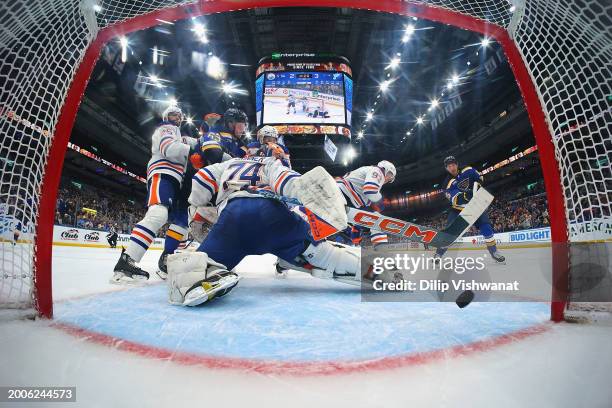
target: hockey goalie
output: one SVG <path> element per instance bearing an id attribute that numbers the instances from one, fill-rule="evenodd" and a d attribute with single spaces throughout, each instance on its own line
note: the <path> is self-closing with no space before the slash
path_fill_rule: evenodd
<path id="1" fill-rule="evenodd" d="M 240 277 L 231 270 L 246 256 L 270 253 L 290 264 L 307 268 L 315 277 L 342 276 L 355 279 L 360 279 L 360 249 L 336 245 L 326 241 L 314 241 L 312 229 L 328 227 L 339 231 L 347 228 L 346 202 L 332 177 L 320 166 L 302 175 L 282 165 L 280 161 L 272 157 L 254 157 L 243 159 L 233 159 L 206 167 L 198 171 L 194 177 L 191 195 L 188 202 L 193 206 L 192 217 L 196 222 L 210 216 L 209 204 L 217 205 L 218 218 L 196 251 L 171 255 L 168 259 L 169 300 L 173 305 L 196 306 L 214 298 L 224 296 L 238 284 Z M 297 199 L 302 205 L 290 206 L 277 200 L 252 193 L 253 188 L 267 190 L 281 196 Z"/>

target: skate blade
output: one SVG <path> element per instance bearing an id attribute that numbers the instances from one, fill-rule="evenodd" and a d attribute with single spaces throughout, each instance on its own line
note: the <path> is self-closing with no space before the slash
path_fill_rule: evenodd
<path id="1" fill-rule="evenodd" d="M 208 301 L 213 299 L 217 293 L 226 289 L 237 285 L 241 277 L 232 276 L 221 279 L 218 285 L 210 290 L 205 290 L 202 286 L 192 289 L 185 297 L 183 302 L 183 306 L 187 306 L 192 307 L 200 305 Z"/>
<path id="2" fill-rule="evenodd" d="M 140 285 L 148 280 L 146 277 L 138 275 L 136 278 L 129 277 L 121 273 L 115 273 L 108 283 L 119 285 Z"/>
<path id="3" fill-rule="evenodd" d="M 162 272 L 164 271 L 158 270 L 157 269 L 156 273 L 160 279 L 165 280 L 167 279 L 167 273 Z"/>

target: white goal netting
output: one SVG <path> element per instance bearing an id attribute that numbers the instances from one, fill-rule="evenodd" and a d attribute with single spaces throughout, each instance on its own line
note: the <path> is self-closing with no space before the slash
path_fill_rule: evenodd
<path id="1" fill-rule="evenodd" d="M 128 20 L 158 10 L 182 11 L 172 18 L 221 10 L 216 1 L 105 0 L 16 0 L 0 2 L 0 245 L 0 307 L 29 308 L 39 295 L 34 290 L 37 274 L 46 273 L 49 267 L 36 262 L 41 245 L 50 245 L 36 235 L 41 222 L 53 222 L 52 218 L 39 221 L 40 197 L 45 168 L 62 165 L 47 161 L 53 140 L 58 138 L 58 121 L 79 66 L 87 49 L 101 31 L 112 25 L 118 27 Z M 431 17 L 446 18 L 455 12 L 497 25 L 508 30 L 534 83 L 554 146 L 565 207 L 565 220 L 553 220 L 568 225 L 569 242 L 608 238 L 612 207 L 612 144 L 610 134 L 612 126 L 612 33 L 612 3 L 607 0 L 431 0 L 401 2 L 407 13 L 427 12 Z M 234 9 L 254 6 L 258 2 L 237 0 L 231 3 Z M 377 7 L 361 0 L 355 2 L 355 7 Z M 19 234 L 18 243 L 13 245 L 16 230 Z"/>

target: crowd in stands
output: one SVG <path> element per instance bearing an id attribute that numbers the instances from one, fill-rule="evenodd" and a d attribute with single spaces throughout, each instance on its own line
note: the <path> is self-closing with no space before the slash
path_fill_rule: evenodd
<path id="1" fill-rule="evenodd" d="M 129 234 L 135 224 L 144 216 L 145 208 L 142 202 L 135 201 L 101 188 L 94 188 L 83 184 L 79 186 L 69 183 L 62 183 L 59 190 L 54 224 L 59 225 L 98 230 L 108 231 L 112 225 L 121 233 Z"/>

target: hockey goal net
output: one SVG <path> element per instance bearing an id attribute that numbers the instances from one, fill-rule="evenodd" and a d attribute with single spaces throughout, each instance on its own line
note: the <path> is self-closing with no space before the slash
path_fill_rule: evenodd
<path id="1" fill-rule="evenodd" d="M 199 15 L 247 8 L 288 6 L 284 0 L 221 0 L 199 1 L 159 0 L 16 0 L 0 2 L 0 174 L 1 253 L 0 304 L 1 308 L 33 308 L 46 317 L 52 316 L 51 275 L 51 245 L 56 196 L 64 154 L 80 99 L 102 46 L 123 34 L 157 25 L 157 19 L 176 20 Z M 371 2 L 367 0 L 297 0 L 291 6 L 351 7 L 396 13 L 443 22 L 480 33 L 500 43 L 505 51 L 523 95 L 538 146 L 548 195 L 553 244 L 554 282 L 552 318 L 561 320 L 568 298 L 568 288 L 577 282 L 573 270 L 590 257 L 588 246 L 579 245 L 577 254 L 572 250 L 576 242 L 610 239 L 608 235 L 583 233 L 610 225 L 612 190 L 610 130 L 612 123 L 610 79 L 612 4 L 607 0 L 440 0 Z M 14 247 L 11 242 L 16 230 L 20 231 L 19 244 Z"/>
<path id="2" fill-rule="evenodd" d="M 313 115 L 316 113 L 315 112 L 322 115 L 325 110 L 325 103 L 324 99 L 315 97 L 307 97 L 306 100 L 306 110 L 309 115 Z"/>

